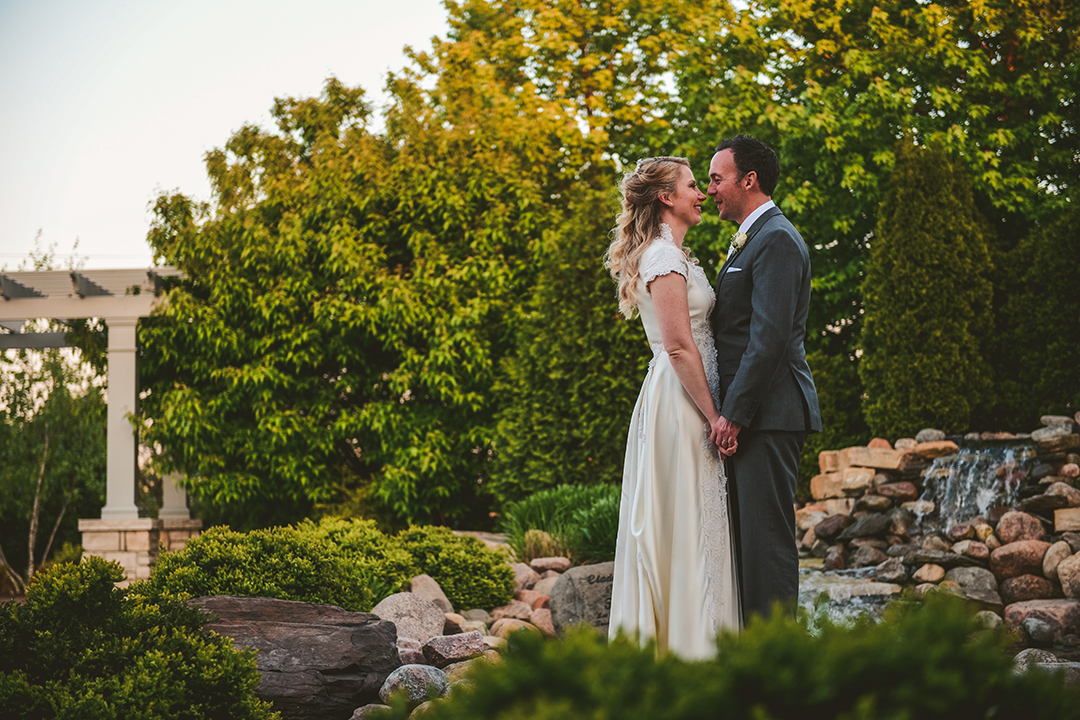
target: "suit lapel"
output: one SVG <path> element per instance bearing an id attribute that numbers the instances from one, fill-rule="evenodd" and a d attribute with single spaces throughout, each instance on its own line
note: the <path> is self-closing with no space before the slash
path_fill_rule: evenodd
<path id="1" fill-rule="evenodd" d="M 720 270 L 715 287 L 715 293 L 718 300 L 719 298 L 719 290 L 728 269 L 735 259 L 745 251 L 747 246 L 764 225 L 768 219 L 778 215 L 782 215 L 782 211 L 777 207 L 774 206 L 766 211 L 752 224 L 747 233 L 747 239 L 742 249 L 733 253 L 729 254 Z"/>

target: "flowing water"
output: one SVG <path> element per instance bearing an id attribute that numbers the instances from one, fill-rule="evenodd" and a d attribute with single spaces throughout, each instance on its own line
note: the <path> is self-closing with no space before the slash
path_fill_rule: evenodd
<path id="1" fill-rule="evenodd" d="M 966 442 L 953 454 L 936 459 L 927 470 L 923 479 L 924 491 L 920 499 L 934 502 L 934 510 L 917 517 L 917 528 L 923 532 L 938 532 L 987 513 L 994 507 L 1017 504 L 1020 487 L 1036 462 L 1035 447 L 1029 440 L 1000 442 Z M 849 626 L 861 618 L 880 619 L 889 602 L 900 595 L 900 586 L 873 582 L 873 568 L 837 571 L 820 570 L 820 561 L 804 560 L 800 571 L 799 608 L 805 613 L 810 631 L 817 632 L 824 621 Z"/>

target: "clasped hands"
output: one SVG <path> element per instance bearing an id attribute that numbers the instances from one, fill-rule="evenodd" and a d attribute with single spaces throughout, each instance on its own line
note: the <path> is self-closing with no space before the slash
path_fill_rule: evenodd
<path id="1" fill-rule="evenodd" d="M 732 456 L 738 448 L 737 436 L 741 428 L 739 424 L 729 420 L 722 416 L 718 416 L 716 420 L 710 423 L 710 439 L 717 447 L 722 457 L 726 459 Z"/>

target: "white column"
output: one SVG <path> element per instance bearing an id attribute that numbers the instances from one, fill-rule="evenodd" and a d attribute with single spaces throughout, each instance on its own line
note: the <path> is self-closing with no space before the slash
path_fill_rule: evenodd
<path id="1" fill-rule="evenodd" d="M 107 475 L 106 504 L 101 513 L 102 520 L 138 519 L 138 509 L 135 503 L 137 460 L 137 446 L 136 431 L 127 416 L 135 412 L 137 396 L 136 335 L 137 318 L 104 318 L 108 329 L 108 394 L 107 417 Z"/>
<path id="2" fill-rule="evenodd" d="M 181 475 L 173 473 L 162 478 L 162 505 L 158 515 L 159 519 L 190 519 L 190 514 L 187 504 L 187 492 L 177 483 Z"/>

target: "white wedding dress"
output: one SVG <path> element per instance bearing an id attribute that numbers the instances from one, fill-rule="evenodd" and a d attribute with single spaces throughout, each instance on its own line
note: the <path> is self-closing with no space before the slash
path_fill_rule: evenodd
<path id="1" fill-rule="evenodd" d="M 632 416 L 625 455 L 609 629 L 612 638 L 621 630 L 639 637 L 642 643 L 655 639 L 658 653 L 672 652 L 685 659 L 702 659 L 716 655 L 716 634 L 722 629 L 738 629 L 740 616 L 733 541 L 729 526 L 726 479 L 722 462 L 708 438 L 708 424 L 682 386 L 661 341 L 660 328 L 647 284 L 656 278 L 674 272 L 686 278 L 692 332 L 715 400 L 719 394 L 719 378 L 709 317 L 716 297 L 705 273 L 674 244 L 668 226 L 661 225 L 661 236 L 653 241 L 642 256 L 636 292 L 639 312 L 653 355 Z"/>

